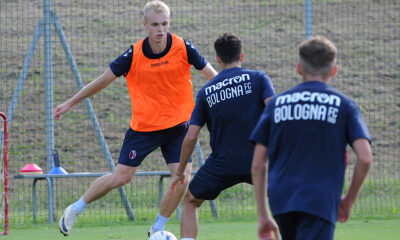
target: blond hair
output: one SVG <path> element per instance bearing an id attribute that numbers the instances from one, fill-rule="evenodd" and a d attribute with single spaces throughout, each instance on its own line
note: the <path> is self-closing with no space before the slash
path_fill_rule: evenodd
<path id="1" fill-rule="evenodd" d="M 164 13 L 165 12 L 168 16 L 169 18 L 170 14 L 170 10 L 167 4 L 162 1 L 158 0 L 154 0 L 147 3 L 146 4 L 143 11 L 144 13 L 144 20 L 146 20 L 146 17 L 150 11 L 154 11 L 153 12 L 158 14 L 160 13 Z"/>
<path id="2" fill-rule="evenodd" d="M 316 35 L 302 42 L 299 47 L 300 64 L 302 65 L 302 70 L 304 74 L 309 75 L 317 76 L 318 75 L 326 77 L 330 75 L 332 68 L 336 65 L 336 60 L 337 48 L 330 40 L 323 36 Z"/>

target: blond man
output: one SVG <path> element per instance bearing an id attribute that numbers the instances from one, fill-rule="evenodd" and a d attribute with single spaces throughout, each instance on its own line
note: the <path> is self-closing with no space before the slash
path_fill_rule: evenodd
<path id="1" fill-rule="evenodd" d="M 102 90 L 123 74 L 126 78 L 132 107 L 132 117 L 120 153 L 118 164 L 112 173 L 96 179 L 90 187 L 79 200 L 67 207 L 59 222 L 59 229 L 65 236 L 69 235 L 74 223 L 87 205 L 96 200 L 101 198 L 113 189 L 123 186 L 130 182 L 144 158 L 151 152 L 160 147 L 169 171 L 173 175 L 178 167 L 181 145 L 187 130 L 187 124 L 194 106 L 190 69 L 192 65 L 210 79 L 218 73 L 201 55 L 191 42 L 169 32 L 170 20 L 170 9 L 163 1 L 150 1 L 144 7 L 144 16 L 143 25 L 147 33 L 147 37 L 133 44 L 122 54 L 112 62 L 102 75 L 82 89 L 72 97 L 54 109 L 54 119 L 59 119 L 76 104 Z M 187 173 L 183 185 L 179 187 L 178 194 L 173 197 L 164 194 L 156 221 L 149 233 L 163 229 L 170 216 L 178 205 L 187 187 L 191 169 L 191 164 L 184 170 Z"/>

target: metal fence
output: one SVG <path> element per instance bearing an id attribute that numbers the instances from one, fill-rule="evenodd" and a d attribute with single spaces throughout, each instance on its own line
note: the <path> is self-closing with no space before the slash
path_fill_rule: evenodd
<path id="1" fill-rule="evenodd" d="M 58 122 L 51 119 L 52 108 L 76 93 L 81 84 L 85 85 L 103 73 L 108 64 L 146 34 L 142 25 L 143 17 L 142 11 L 145 1 L 107 0 L 103 1 L 89 0 L 85 1 L 65 0 L 44 1 L 0 0 L 0 111 L 7 113 L 9 118 L 9 143 L 10 175 L 15 176 L 26 163 L 36 163 L 46 172 L 52 168 L 51 153 L 54 148 L 58 150 L 62 167 L 69 172 L 108 172 L 111 164 L 106 161 L 115 162 L 118 158 L 122 140 L 130 120 L 130 103 L 125 79 L 120 78 L 99 94 L 91 97 L 90 101 L 76 106 Z M 229 31 L 238 34 L 244 42 L 245 60 L 242 67 L 263 70 L 269 74 L 278 93 L 300 82 L 295 70 L 298 44 L 310 34 L 322 34 L 334 41 L 338 48 L 339 74 L 331 81 L 332 85 L 354 98 L 360 106 L 372 136 L 372 146 L 375 161 L 365 186 L 352 213 L 359 216 L 400 216 L 400 2 L 396 0 L 292 0 L 252 1 L 228 0 L 222 1 L 200 0 L 195 1 L 167 0 L 167 4 L 171 7 L 171 31 L 191 41 L 214 67 L 218 69 L 213 48 L 214 41 L 221 33 Z M 137 221 L 151 221 L 158 211 L 158 178 L 153 176 L 137 176 L 124 188 Z M 240 185 L 223 193 L 216 202 L 220 218 L 255 218 L 255 209 L 251 185 Z M 25 179 L 10 179 L 10 223 L 16 226 L 33 222 L 32 181 Z M 91 222 L 123 221 L 128 219 L 118 191 L 112 191 L 108 196 L 92 204 L 82 216 L 80 223 Z M 94 178 L 67 178 L 53 180 L 55 192 L 55 215 L 59 217 L 66 206 L 81 196 Z M 37 221 L 47 221 L 48 200 L 46 182 L 38 181 L 36 190 L 37 202 Z M 140 171 L 166 170 L 160 151 L 155 151 L 142 164 Z M 195 94 L 206 81 L 203 75 L 193 69 L 192 78 Z M 201 133 L 200 145 L 205 157 L 210 153 L 207 130 Z M 201 219 L 212 216 L 208 205 L 204 205 L 199 213 Z M 350 153 L 350 162 L 346 176 L 347 184 L 355 162 L 354 154 Z M 194 170 L 199 167 L 198 161 L 194 161 Z M 91 106 L 96 117 L 90 116 Z"/>

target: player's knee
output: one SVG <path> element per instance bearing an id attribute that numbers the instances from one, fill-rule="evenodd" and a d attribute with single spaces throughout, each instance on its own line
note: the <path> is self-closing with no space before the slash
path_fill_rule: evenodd
<path id="1" fill-rule="evenodd" d="M 131 177 L 123 175 L 118 175 L 120 176 L 116 176 L 113 178 L 113 182 L 114 188 L 121 187 L 125 185 L 130 182 L 131 178 Z"/>
<path id="2" fill-rule="evenodd" d="M 203 201 L 203 200 L 198 199 L 193 196 L 190 191 L 187 191 L 184 197 L 184 204 L 191 205 L 196 208 L 200 207 Z"/>
<path id="3" fill-rule="evenodd" d="M 190 181 L 190 175 L 186 175 L 182 184 L 184 187 L 185 189 L 187 187 Z"/>
<path id="4" fill-rule="evenodd" d="M 183 181 L 184 182 L 181 182 L 178 184 L 176 186 L 177 189 L 180 190 L 186 191 L 188 185 L 190 181 L 190 176 L 186 175 Z"/>
<path id="5" fill-rule="evenodd" d="M 185 203 L 189 203 L 193 197 L 190 192 L 189 190 L 185 193 L 184 197 L 184 201 Z"/>

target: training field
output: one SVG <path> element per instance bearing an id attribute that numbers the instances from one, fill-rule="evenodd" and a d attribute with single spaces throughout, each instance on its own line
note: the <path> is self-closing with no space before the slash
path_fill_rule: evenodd
<path id="1" fill-rule="evenodd" d="M 395 220 L 352 220 L 345 224 L 338 224 L 334 240 L 398 240 L 400 235 L 399 221 Z M 255 222 L 246 222 L 234 221 L 232 222 L 216 222 L 200 223 L 198 239 L 215 240 L 225 239 L 234 240 L 256 240 L 256 226 Z M 132 225 L 128 226 L 87 227 L 83 228 L 77 228 L 68 236 L 68 240 L 84 240 L 89 239 L 104 240 L 108 239 L 119 240 L 134 240 L 147 239 L 145 235 L 148 229 L 148 225 Z M 40 226 L 34 229 L 13 230 L 8 237 L 4 239 L 22 240 L 26 240 L 28 235 L 30 240 L 52 239 L 53 240 L 66 238 L 60 235 L 57 228 L 44 227 Z M 169 224 L 166 229 L 172 232 L 179 238 L 179 224 Z"/>
<path id="2" fill-rule="evenodd" d="M 53 192 L 49 194 L 47 182 L 42 179 L 37 181 L 34 193 L 32 179 L 16 179 L 20 169 L 28 163 L 37 163 L 46 174 L 52 166 L 52 150 L 58 150 L 62 167 L 70 173 L 82 172 L 99 173 L 108 172 L 117 161 L 124 136 L 130 120 L 131 108 L 125 79 L 121 77 L 100 93 L 90 98 L 92 109 L 85 102 L 77 105 L 59 121 L 52 121 L 52 108 L 75 94 L 81 84 L 86 85 L 103 73 L 108 64 L 122 53 L 133 43 L 145 37 L 141 12 L 146 0 L 50 0 L 0 0 L 0 111 L 9 115 L 10 219 L 10 236 L 4 239 L 62 239 L 55 224 L 49 225 L 50 216 L 57 222 L 66 206 L 79 198 L 95 178 L 91 177 L 54 179 Z M 306 38 L 306 32 L 325 35 L 338 46 L 338 73 L 332 81 L 332 85 L 353 98 L 360 107 L 371 134 L 374 164 L 356 203 L 350 223 L 338 224 L 336 238 L 345 240 L 360 239 L 388 240 L 400 239 L 400 6 L 400 0 L 220 0 L 166 0 L 172 10 L 170 31 L 190 40 L 213 66 L 219 71 L 213 47 L 214 40 L 223 33 L 230 31 L 240 36 L 243 42 L 245 57 L 242 67 L 263 70 L 269 75 L 278 93 L 301 82 L 295 70 L 297 59 L 297 45 Z M 145 239 L 145 233 L 156 215 L 159 207 L 159 194 L 165 192 L 170 177 L 150 176 L 136 176 L 123 188 L 129 207 L 124 205 L 119 191 L 115 190 L 102 199 L 90 205 L 81 216 L 69 239 Z M 233 239 L 255 239 L 256 211 L 252 187 L 242 184 L 222 193 L 215 203 L 220 219 L 214 218 L 210 204 L 205 203 L 199 211 L 200 225 L 199 239 L 221 239 L 231 235 Z M 166 171 L 161 152 L 157 149 L 141 164 L 140 171 Z M 194 155 L 193 162 L 195 171 L 210 152 L 208 132 L 203 128 L 199 142 L 203 153 Z M 44 25 L 44 2 L 51 3 L 50 20 L 62 27 L 67 47 L 60 42 L 59 33 L 52 24 Z M 207 79 L 198 71 L 192 68 L 194 96 Z M 348 188 L 355 162 L 354 154 L 351 150 L 344 188 Z M 173 213 L 170 229 L 178 234 L 177 213 Z M 69 49 L 75 65 L 69 62 L 65 48 Z M 134 222 L 127 214 L 127 207 L 134 214 Z M 47 34 L 39 31 L 43 26 L 49 26 Z M 312 8 L 305 8 L 305 2 L 312 2 Z M 0 135 L 0 150 L 3 146 L 2 133 Z M 49 200 L 54 202 L 53 208 L 49 210 Z M 4 125 L 0 121 L 0 134 Z M 45 36 L 49 37 L 45 44 Z"/>

